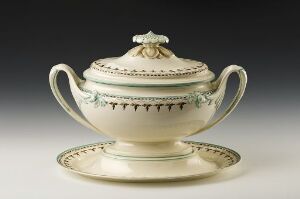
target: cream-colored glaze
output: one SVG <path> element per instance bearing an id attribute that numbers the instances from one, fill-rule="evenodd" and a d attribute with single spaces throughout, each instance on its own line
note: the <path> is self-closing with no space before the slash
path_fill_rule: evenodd
<path id="1" fill-rule="evenodd" d="M 99 179 L 130 182 L 150 182 L 173 181 L 184 180 L 208 177 L 217 173 L 236 164 L 240 161 L 240 156 L 232 150 L 219 146 L 209 144 L 192 142 L 185 143 L 193 148 L 193 153 L 183 158 L 163 160 L 158 159 L 149 161 L 139 160 L 140 159 L 130 160 L 123 157 L 118 157 L 107 155 L 104 149 L 113 143 L 100 143 L 83 146 L 70 149 L 60 154 L 57 159 L 59 164 L 70 171 L 81 175 Z"/>
<path id="2" fill-rule="evenodd" d="M 215 74 L 206 69 L 197 75 L 193 74 L 187 76 L 187 84 L 182 84 L 185 79 L 179 73 L 178 77 L 160 77 L 144 78 L 132 76 L 119 76 L 114 74 L 110 75 L 101 72 L 98 73 L 88 68 L 88 76 L 87 80 L 81 80 L 70 67 L 64 64 L 58 64 L 51 69 L 49 77 L 50 85 L 54 95 L 65 111 L 71 115 L 76 121 L 98 133 L 102 133 L 112 138 L 116 141 L 113 145 L 107 146 L 104 150 L 106 154 L 117 157 L 122 156 L 129 160 L 140 158 L 144 159 L 144 164 L 149 164 L 149 160 L 153 160 L 160 158 L 166 160 L 172 158 L 184 158 L 189 156 L 192 152 L 192 147 L 181 140 L 185 137 L 199 133 L 210 128 L 220 122 L 233 111 L 240 100 L 246 88 L 247 78 L 245 70 L 241 66 L 232 65 L 225 68 L 217 80 L 211 81 Z M 127 53 L 122 57 L 113 60 L 118 60 L 108 63 L 118 63 L 118 68 L 122 67 L 139 66 L 145 66 L 145 70 L 155 67 L 166 65 L 170 68 L 173 63 L 175 68 L 181 60 L 177 58 L 173 54 L 170 58 L 163 57 L 134 57 L 130 58 L 131 55 Z M 233 73 L 238 73 L 240 80 L 239 88 L 232 102 L 226 110 L 219 118 L 212 120 L 224 97 L 228 78 Z M 64 71 L 68 76 L 72 94 L 76 102 L 84 117 L 75 112 L 68 104 L 61 95 L 57 86 L 56 79 L 59 71 Z M 142 44 L 147 48 L 158 48 L 159 44 L 153 44 Z M 185 64 L 196 63 L 195 61 L 185 61 Z M 155 38 L 162 39 L 154 35 L 151 41 L 155 41 Z M 200 81 L 192 81 L 190 80 L 199 77 Z M 132 63 L 127 66 L 129 58 Z M 122 165 L 122 160 L 118 160 L 120 165 Z M 106 78 L 109 82 L 102 81 Z M 162 62 L 166 63 L 160 66 Z M 92 75 L 95 79 L 91 78 Z"/>
<path id="3" fill-rule="evenodd" d="M 76 120 L 95 131 L 106 135 L 123 144 L 114 147 L 118 149 L 118 154 L 125 154 L 129 156 L 140 156 L 142 153 L 145 157 L 154 156 L 166 156 L 166 149 L 157 146 L 177 146 L 167 151 L 171 154 L 176 154 L 181 155 L 186 152 L 185 146 L 175 144 L 183 138 L 200 132 L 209 128 L 224 119 L 235 107 L 239 101 L 245 89 L 246 83 L 246 73 L 241 67 L 233 65 L 226 68 L 217 80 L 211 83 L 197 84 L 189 86 L 175 87 L 124 87 L 112 85 L 99 84 L 89 81 L 84 81 L 78 78 L 70 67 L 64 64 L 60 64 L 53 67 L 50 74 L 50 82 L 55 95 L 60 103 L 71 116 Z M 175 108 L 170 111 L 162 108 L 159 112 L 152 108 L 147 112 L 141 109 L 135 111 L 132 109 L 123 110 L 122 107 L 116 107 L 113 111 L 110 106 L 96 108 L 91 104 L 81 104 L 80 108 L 86 120 L 73 111 L 63 99 L 59 93 L 57 88 L 55 79 L 57 74 L 61 69 L 68 74 L 71 91 L 76 102 L 87 96 L 80 88 L 89 88 L 89 90 L 95 90 L 98 92 L 112 93 L 117 93 L 122 96 L 165 96 L 178 96 L 186 94 L 192 91 L 200 91 L 213 90 L 211 97 L 213 101 L 225 93 L 227 80 L 230 74 L 234 72 L 238 73 L 241 79 L 240 85 L 237 95 L 228 109 L 220 118 L 213 122 L 209 123 L 216 111 L 216 107 L 204 103 L 200 108 L 196 108 L 194 104 L 186 104 L 184 109 Z M 143 144 L 152 145 L 158 151 L 147 150 L 147 146 L 143 152 Z"/>
<path id="4" fill-rule="evenodd" d="M 103 83 L 123 85 L 133 84 L 144 85 L 166 85 L 166 86 L 174 84 L 185 84 L 199 82 L 208 82 L 214 79 L 215 76 L 213 72 L 212 72 L 207 69 L 207 65 L 201 62 L 179 58 L 174 55 L 168 58 L 155 59 L 151 59 L 151 62 L 147 59 L 139 57 L 133 57 L 127 53 L 121 57 L 100 59 L 92 63 L 90 68 L 84 71 L 83 75 L 87 80 L 96 81 Z M 143 70 L 151 74 L 151 71 L 155 71 L 160 72 L 160 70 L 167 71 L 171 70 L 177 72 L 177 70 L 186 70 L 186 72 L 190 72 L 187 69 L 197 68 L 197 66 L 202 66 L 198 69 L 200 72 L 194 74 L 177 76 L 178 75 L 170 76 L 132 76 L 129 78 L 125 75 L 116 74 L 112 73 L 106 73 L 99 71 L 99 63 L 106 65 L 106 67 L 111 67 L 110 72 L 115 72 L 114 68 L 115 69 L 131 71 L 134 70 L 140 71 Z"/>

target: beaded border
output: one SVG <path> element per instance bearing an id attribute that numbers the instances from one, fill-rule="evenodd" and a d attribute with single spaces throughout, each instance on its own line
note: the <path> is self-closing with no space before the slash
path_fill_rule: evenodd
<path id="1" fill-rule="evenodd" d="M 97 71 L 111 74 L 127 76 L 132 76 L 153 77 L 160 77 L 181 76 L 186 76 L 200 73 L 208 69 L 207 65 L 201 62 L 197 62 L 200 63 L 196 65 L 191 67 L 181 68 L 183 69 L 170 70 L 164 71 L 166 70 L 153 70 L 149 71 L 143 70 L 137 70 L 135 69 L 129 70 L 125 68 L 123 69 L 117 68 L 112 68 L 112 67 L 100 62 L 101 61 L 94 61 L 93 63 L 97 66 L 91 66 L 91 69 L 97 70 Z"/>

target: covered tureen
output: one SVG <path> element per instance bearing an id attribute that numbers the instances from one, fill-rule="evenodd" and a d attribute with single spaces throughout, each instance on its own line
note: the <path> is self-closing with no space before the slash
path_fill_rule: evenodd
<path id="1" fill-rule="evenodd" d="M 185 137 L 198 133 L 210 128 L 224 119 L 234 109 L 241 98 L 245 90 L 247 79 L 245 70 L 239 66 L 233 65 L 226 67 L 216 81 L 214 73 L 209 70 L 206 64 L 194 60 L 179 58 L 173 52 L 161 45 L 169 42 L 168 37 L 161 35 L 157 35 L 150 31 L 146 34 L 133 36 L 133 41 L 139 44 L 122 56 L 95 60 L 83 74 L 85 80 L 80 79 L 70 67 L 64 64 L 58 64 L 51 69 L 50 76 L 50 85 L 54 95 L 60 104 L 70 116 L 83 125 L 97 132 L 102 133 L 115 140 L 101 148 L 101 152 L 94 159 L 90 166 L 80 167 L 79 172 L 89 175 L 110 176 L 111 179 L 129 178 L 140 179 L 155 177 L 162 180 L 162 174 L 167 172 L 171 176 L 176 177 L 178 173 L 190 170 L 203 170 L 212 171 L 217 167 L 195 152 L 193 144 L 181 141 Z M 237 73 L 240 79 L 239 88 L 232 102 L 227 109 L 219 118 L 211 120 L 221 104 L 225 93 L 228 76 L 233 73 Z M 68 76 L 72 94 L 83 116 L 79 115 L 70 107 L 61 95 L 57 87 L 56 78 L 59 71 L 64 71 Z M 170 169 L 171 165 L 177 165 L 178 169 Z M 192 176 L 197 174 L 190 171 L 187 175 Z M 67 160 L 64 166 L 70 164 Z"/>

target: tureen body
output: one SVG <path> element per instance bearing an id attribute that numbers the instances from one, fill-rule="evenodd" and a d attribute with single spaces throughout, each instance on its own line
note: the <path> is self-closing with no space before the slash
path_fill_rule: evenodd
<path id="1" fill-rule="evenodd" d="M 132 49 L 120 57 L 96 60 L 84 73 L 85 80 L 81 80 L 70 67 L 64 64 L 60 64 L 53 67 L 50 73 L 50 84 L 53 92 L 59 102 L 68 113 L 76 120 L 87 127 L 97 132 L 102 133 L 116 140 L 115 144 L 109 146 L 106 150 L 107 154 L 114 156 L 150 158 L 183 156 L 192 153 L 192 148 L 180 141 L 185 137 L 201 132 L 213 126 L 224 119 L 235 107 L 244 93 L 247 79 L 245 70 L 239 66 L 233 65 L 226 67 L 219 77 L 215 79 L 213 74 L 204 63 L 196 61 L 178 58 L 169 50 L 159 45 L 168 42 L 168 38 L 161 35 L 156 35 L 151 32 L 145 35 L 136 35 L 133 40 L 142 44 Z M 237 73 L 240 78 L 240 84 L 236 96 L 223 115 L 213 121 L 212 118 L 220 106 L 226 90 L 227 79 L 231 73 Z M 68 76 L 72 94 L 83 116 L 76 113 L 65 101 L 57 88 L 56 77 L 59 71 L 65 71 Z"/>

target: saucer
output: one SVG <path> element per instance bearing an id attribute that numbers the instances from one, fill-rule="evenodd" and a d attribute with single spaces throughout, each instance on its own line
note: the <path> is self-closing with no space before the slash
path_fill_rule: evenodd
<path id="1" fill-rule="evenodd" d="M 184 142 L 191 145 L 193 149 L 193 153 L 186 157 L 170 159 L 148 160 L 140 160 L 121 158 L 117 158 L 109 156 L 104 152 L 105 147 L 114 143 L 115 142 L 103 142 L 76 147 L 65 151 L 58 155 L 57 160 L 61 166 L 71 172 L 92 178 L 114 181 L 135 182 L 151 182 L 174 181 L 188 180 L 202 178 L 214 175 L 226 168 L 232 167 L 240 161 L 240 155 L 236 152 L 230 149 L 221 146 L 199 142 L 186 141 Z"/>

